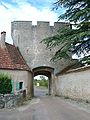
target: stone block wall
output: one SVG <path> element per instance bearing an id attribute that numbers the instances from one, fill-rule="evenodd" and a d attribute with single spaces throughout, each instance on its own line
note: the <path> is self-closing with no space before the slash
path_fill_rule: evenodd
<path id="1" fill-rule="evenodd" d="M 70 97 L 68 98 L 83 100 L 88 100 L 90 103 L 90 66 L 86 67 L 79 68 L 71 71 L 69 71 L 65 74 L 58 75 L 56 81 L 55 80 L 56 88 L 56 95 Z"/>
<path id="2" fill-rule="evenodd" d="M 30 21 L 14 21 L 13 23 L 12 21 L 11 28 L 11 34 L 15 47 L 16 45 L 19 49 L 26 62 L 32 70 L 33 69 L 41 66 L 45 66 L 49 67 L 54 68 L 56 72 L 58 72 L 64 68 L 68 65 L 71 64 L 70 61 L 66 60 L 62 60 L 62 61 L 56 63 L 50 62 L 50 61 L 52 57 L 55 53 L 58 48 L 55 48 L 50 51 L 51 50 L 46 49 L 46 45 L 43 43 L 41 43 L 42 40 L 47 37 L 52 36 L 56 34 L 58 29 L 61 28 L 62 30 L 62 27 L 69 26 L 69 24 L 68 23 L 60 22 L 56 22 L 55 21 L 54 26 L 50 26 L 49 23 L 50 22 L 45 22 L 39 21 L 38 20 L 37 25 L 32 25 L 32 22 Z M 59 47 L 60 49 L 60 46 Z"/>
<path id="3" fill-rule="evenodd" d="M 0 95 L 0 109 L 5 108 L 11 108 L 16 107 L 19 103 L 19 101 L 20 103 L 22 99 L 22 95 L 20 94 L 16 95 L 12 94 L 3 94 L 5 95 L 1 94 Z"/>

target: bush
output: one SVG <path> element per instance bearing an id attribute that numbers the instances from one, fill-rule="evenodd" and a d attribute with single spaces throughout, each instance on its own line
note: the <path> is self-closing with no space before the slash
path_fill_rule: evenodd
<path id="1" fill-rule="evenodd" d="M 0 93 L 3 94 L 7 94 L 11 93 L 12 89 L 11 78 L 7 75 L 0 73 Z"/>
<path id="2" fill-rule="evenodd" d="M 35 85 L 37 85 L 38 82 L 40 84 L 38 85 L 48 88 L 48 80 L 38 80 L 36 81 L 35 79 L 34 84 Z"/>
<path id="3" fill-rule="evenodd" d="M 48 80 L 41 80 L 40 83 L 41 85 L 39 86 L 43 86 L 48 88 Z"/>

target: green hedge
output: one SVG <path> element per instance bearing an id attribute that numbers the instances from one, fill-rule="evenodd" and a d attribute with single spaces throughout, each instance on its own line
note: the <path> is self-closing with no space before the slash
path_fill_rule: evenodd
<path id="1" fill-rule="evenodd" d="M 1 73 L 0 74 L 0 94 L 10 94 L 12 92 L 12 88 L 11 79 L 8 75 Z"/>

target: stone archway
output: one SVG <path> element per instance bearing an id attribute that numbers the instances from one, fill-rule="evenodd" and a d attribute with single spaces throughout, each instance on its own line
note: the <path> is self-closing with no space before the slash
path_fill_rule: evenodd
<path id="1" fill-rule="evenodd" d="M 33 71 L 33 78 L 38 75 L 44 75 L 48 77 L 49 78 L 48 85 L 48 95 L 51 95 L 53 90 L 51 89 L 53 89 L 52 85 L 53 81 L 53 77 L 54 69 L 50 67 L 45 66 L 41 66 L 36 68 L 35 68 L 31 71 Z M 33 87 L 33 96 L 34 94 L 34 85 Z"/>

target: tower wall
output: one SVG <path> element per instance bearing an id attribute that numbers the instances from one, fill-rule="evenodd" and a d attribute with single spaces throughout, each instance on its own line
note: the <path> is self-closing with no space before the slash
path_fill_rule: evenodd
<path id="1" fill-rule="evenodd" d="M 14 45 L 18 47 L 20 51 L 27 63 L 31 69 L 42 66 L 47 66 L 53 68 L 55 68 L 56 73 L 57 72 L 61 70 L 66 67 L 66 66 L 70 64 L 70 61 L 62 60 L 56 63 L 54 63 L 50 62 L 50 60 L 54 54 L 57 49 L 57 48 L 52 49 L 51 51 L 47 49 L 46 48 L 46 47 L 44 43 L 40 43 L 42 40 L 43 39 L 50 36 L 55 35 L 57 30 L 60 28 L 63 29 L 61 28 L 69 25 L 67 23 L 57 22 L 54 23 L 54 26 L 50 26 L 49 23 L 50 22 L 45 22 L 39 21 L 38 20 L 37 25 L 32 25 L 32 22 L 30 21 L 14 21 L 13 23 L 12 21 L 11 29 L 11 33 L 14 44 Z"/>

